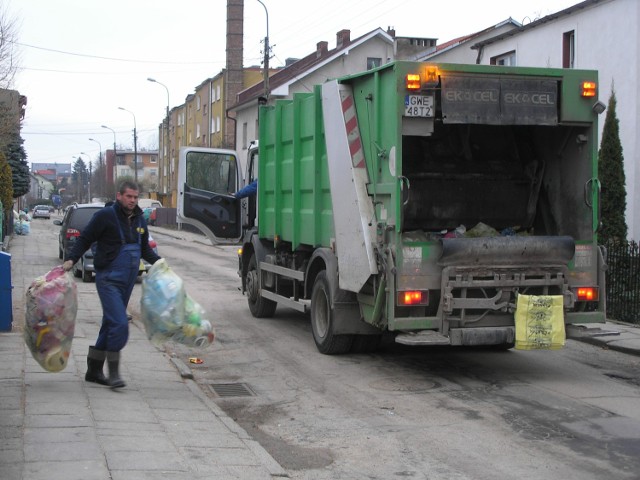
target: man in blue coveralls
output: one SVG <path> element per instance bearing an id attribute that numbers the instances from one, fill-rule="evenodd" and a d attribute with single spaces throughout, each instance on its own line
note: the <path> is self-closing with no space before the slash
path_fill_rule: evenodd
<path id="1" fill-rule="evenodd" d="M 129 328 L 126 308 L 137 278 L 141 257 L 151 264 L 160 259 L 148 244 L 148 230 L 142 211 L 137 204 L 139 193 L 137 184 L 125 180 L 120 184 L 115 203 L 96 212 L 87 226 L 76 241 L 68 258 L 63 264 L 64 270 L 69 271 L 91 245 L 96 242 L 94 261 L 96 276 L 96 287 L 102 305 L 103 313 L 102 323 L 95 346 L 90 346 L 87 359 L 88 369 L 85 377 L 86 381 L 109 385 L 112 389 L 121 388 L 126 385 L 119 375 L 120 352 L 128 342 Z M 109 378 L 105 377 L 103 370 L 105 358 L 108 364 Z"/>

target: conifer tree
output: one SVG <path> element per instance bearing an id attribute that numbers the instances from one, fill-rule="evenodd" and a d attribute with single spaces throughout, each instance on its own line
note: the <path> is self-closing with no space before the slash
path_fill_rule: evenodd
<path id="1" fill-rule="evenodd" d="M 601 214 L 602 226 L 599 232 L 599 243 L 605 243 L 609 241 L 625 241 L 627 236 L 627 226 L 625 218 L 626 200 L 626 194 L 623 151 L 619 135 L 619 122 L 616 112 L 617 101 L 615 91 L 613 87 L 609 100 L 600 147 L 599 156 L 598 173 L 602 188 L 601 193 Z"/>
<path id="2" fill-rule="evenodd" d="M 2 202 L 2 206 L 5 212 L 11 212 L 13 203 L 12 173 L 12 171 L 7 161 L 4 153 L 0 151 L 0 201 Z"/>

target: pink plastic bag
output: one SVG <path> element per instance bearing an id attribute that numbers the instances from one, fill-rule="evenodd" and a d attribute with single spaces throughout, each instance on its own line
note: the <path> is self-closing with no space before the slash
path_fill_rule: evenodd
<path id="1" fill-rule="evenodd" d="M 46 274 L 35 279 L 27 290 L 26 295 L 26 314 L 24 336 L 25 342 L 35 360 L 46 370 L 52 372 L 62 371 L 67 365 L 74 333 L 77 310 L 77 287 L 70 274 L 64 271 L 63 267 L 59 266 L 54 268 Z"/>

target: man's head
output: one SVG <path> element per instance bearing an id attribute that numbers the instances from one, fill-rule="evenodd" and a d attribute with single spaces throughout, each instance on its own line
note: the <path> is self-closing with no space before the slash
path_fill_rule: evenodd
<path id="1" fill-rule="evenodd" d="M 116 199 L 125 212 L 130 213 L 133 211 L 138 202 L 139 190 L 138 186 L 136 183 L 128 181 L 123 181 L 120 185 L 118 191 L 116 195 Z"/>

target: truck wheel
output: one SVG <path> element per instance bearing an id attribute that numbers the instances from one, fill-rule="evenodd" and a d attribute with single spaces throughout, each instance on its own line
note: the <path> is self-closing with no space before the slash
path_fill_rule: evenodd
<path id="1" fill-rule="evenodd" d="M 353 335 L 337 335 L 333 333 L 335 319 L 332 304 L 331 290 L 326 276 L 326 272 L 322 271 L 318 275 L 313 286 L 311 301 L 311 321 L 314 340 L 318 349 L 321 353 L 329 355 L 340 354 L 348 352 L 351 347 L 353 339 Z"/>
<path id="2" fill-rule="evenodd" d="M 254 317 L 259 318 L 268 318 L 273 317 L 277 307 L 277 303 L 260 295 L 261 289 L 261 284 L 260 275 L 257 269 L 257 263 L 255 255 L 253 253 L 248 263 L 248 267 L 246 279 L 246 285 L 249 309 Z"/>

